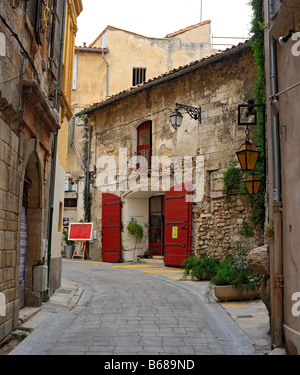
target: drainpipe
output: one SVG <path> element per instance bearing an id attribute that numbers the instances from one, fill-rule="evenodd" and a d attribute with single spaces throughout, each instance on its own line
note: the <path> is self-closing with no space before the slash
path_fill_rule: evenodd
<path id="1" fill-rule="evenodd" d="M 91 145 L 91 137 L 92 127 L 90 126 L 86 126 L 87 129 L 89 133 L 88 144 L 88 154 L 87 159 L 86 176 L 86 189 L 89 194 L 90 192 L 90 167 L 89 169 L 90 163 Z M 88 220 L 90 220 L 90 217 L 88 217 Z"/>
<path id="2" fill-rule="evenodd" d="M 283 327 L 283 264 L 282 233 L 282 213 L 281 190 L 280 140 L 279 135 L 279 114 L 271 116 L 272 134 L 273 166 L 273 209 L 274 231 L 273 252 L 271 268 L 271 285 L 273 297 L 273 309 L 271 317 L 272 329 L 272 337 L 273 345 L 277 347 L 282 347 Z M 276 68 L 276 47 L 274 39 L 270 42 L 270 59 L 271 69 L 270 73 L 271 77 L 271 95 L 275 95 L 277 91 Z"/>
<path id="3" fill-rule="evenodd" d="M 104 51 L 102 51 L 102 57 L 104 60 L 107 66 L 107 86 L 106 95 L 108 98 L 109 94 L 109 64 L 107 60 L 106 60 L 104 55 Z"/>
<path id="4" fill-rule="evenodd" d="M 72 145 L 81 165 L 84 171 L 85 175 L 85 191 L 90 192 L 90 184 L 89 167 L 90 163 L 91 145 L 91 137 L 92 127 L 84 123 L 77 126 L 84 126 L 84 128 L 88 130 L 89 134 L 88 139 L 88 148 L 87 165 L 85 165 L 82 157 L 77 147 L 74 139 L 75 127 L 75 119 L 77 115 L 79 112 L 75 114 L 74 114 L 72 118 L 71 140 L 71 145 Z M 90 220 L 89 216 L 87 219 Z"/>
<path id="5" fill-rule="evenodd" d="M 75 143 L 74 137 L 75 129 L 75 120 L 76 114 L 74 114 L 71 121 L 72 121 L 71 136 L 71 145 L 72 145 L 77 156 L 82 167 L 86 174 L 86 167 L 84 163 L 83 159 Z"/>
<path id="6" fill-rule="evenodd" d="M 50 279 L 51 252 L 52 240 L 52 231 L 53 221 L 54 203 L 55 181 L 56 170 L 57 148 L 57 144 L 58 130 L 54 135 L 52 154 L 51 171 L 50 179 L 49 202 L 49 213 L 48 236 L 48 252 L 47 261 L 48 269 L 47 292 L 49 295 Z M 60 112 L 61 84 L 62 82 L 62 67 L 63 61 L 64 39 L 65 28 L 66 12 L 67 0 L 63 0 L 62 25 L 61 32 L 60 57 L 58 71 L 58 89 L 56 93 L 55 107 L 58 113 Z"/>
<path id="7" fill-rule="evenodd" d="M 271 334 L 273 347 L 281 347 L 283 342 L 283 260 L 282 237 L 282 216 L 281 163 L 280 158 L 279 115 L 269 111 L 270 119 L 272 141 L 272 161 L 273 183 L 273 209 L 274 231 L 274 238 L 270 243 L 270 271 L 271 293 Z M 268 24 L 267 39 L 269 50 L 268 59 L 269 57 L 269 63 L 268 67 L 269 71 L 270 85 L 266 90 L 270 90 L 270 98 L 278 92 L 277 81 L 276 50 L 276 42 L 270 34 L 269 30 L 271 25 L 270 20 L 269 1 L 265 0 L 264 5 L 265 13 L 265 20 Z"/>

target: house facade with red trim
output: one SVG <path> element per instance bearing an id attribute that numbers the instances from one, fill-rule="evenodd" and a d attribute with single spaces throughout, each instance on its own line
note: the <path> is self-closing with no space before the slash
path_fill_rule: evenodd
<path id="1" fill-rule="evenodd" d="M 166 265 L 180 266 L 185 258 L 205 252 L 222 258 L 239 245 L 248 251 L 262 244 L 263 240 L 259 229 L 252 238 L 245 238 L 240 232 L 252 209 L 245 196 L 235 193 L 226 198 L 223 193 L 223 174 L 236 160 L 236 152 L 245 139 L 245 129 L 238 125 L 238 105 L 251 101 L 255 69 L 250 45 L 245 43 L 171 71 L 133 88 L 123 91 L 89 107 L 82 111 L 91 130 L 90 167 L 92 204 L 91 209 L 91 220 L 94 225 L 94 237 L 89 247 L 89 255 L 91 259 L 111 262 L 136 261 L 146 253 L 163 258 Z M 201 121 L 195 120 L 183 111 L 183 123 L 177 131 L 171 126 L 170 115 L 176 107 L 176 102 L 201 109 Z M 143 229 L 143 238 L 134 238 L 128 231 L 129 223 L 136 223 Z"/>

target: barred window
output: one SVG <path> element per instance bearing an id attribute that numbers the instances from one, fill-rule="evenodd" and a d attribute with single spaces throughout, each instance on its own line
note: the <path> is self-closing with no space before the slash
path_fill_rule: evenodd
<path id="1" fill-rule="evenodd" d="M 145 82 L 146 78 L 146 68 L 133 68 L 133 86 L 135 86 L 141 83 Z"/>

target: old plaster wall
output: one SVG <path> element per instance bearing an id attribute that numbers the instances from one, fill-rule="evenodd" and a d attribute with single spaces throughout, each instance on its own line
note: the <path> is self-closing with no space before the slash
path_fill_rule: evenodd
<path id="1" fill-rule="evenodd" d="M 110 50 L 106 57 L 110 65 L 110 71 L 114 78 L 117 71 L 119 79 L 110 80 L 110 94 L 114 94 L 127 87 L 132 86 L 132 68 L 146 68 L 146 80 L 172 69 L 209 55 L 212 53 L 210 42 L 210 23 L 204 25 L 169 38 L 152 38 L 121 30 L 114 28 L 108 28 L 106 33 L 107 42 L 107 46 Z"/>
<path id="2" fill-rule="evenodd" d="M 220 61 L 206 65 L 186 74 L 137 93 L 102 107 L 95 111 L 89 122 L 93 126 L 92 161 L 96 166 L 98 158 L 104 155 L 115 156 L 118 168 L 119 148 L 126 148 L 128 158 L 135 154 L 134 137 L 136 126 L 145 121 L 150 120 L 152 124 L 152 156 L 204 156 L 204 174 L 205 196 L 200 201 L 193 204 L 193 220 L 192 249 L 194 254 L 215 248 L 221 257 L 233 249 L 236 245 L 241 244 L 248 250 L 256 246 L 260 240 L 259 236 L 245 239 L 238 233 L 252 209 L 243 197 L 231 197 L 228 203 L 222 193 L 222 174 L 236 159 L 235 153 L 245 139 L 244 129 L 237 127 L 237 104 L 245 103 L 252 98 L 252 84 L 255 73 L 250 47 L 245 47 L 235 54 L 227 55 Z M 202 125 L 185 114 L 182 127 L 177 133 L 171 126 L 169 117 L 177 102 L 202 107 L 203 114 Z M 101 193 L 98 188 L 94 188 L 92 219 L 99 234 L 101 231 Z M 92 246 L 92 255 L 101 259 L 101 236 L 99 236 Z M 95 168 L 96 176 L 104 169 Z M 128 170 L 129 177 L 133 170 Z M 113 164 L 110 169 L 115 169 Z"/>
<path id="3" fill-rule="evenodd" d="M 299 123 L 300 109 L 298 105 L 300 98 L 300 87 L 296 86 L 279 96 L 280 149 L 281 164 L 282 200 L 282 255 L 284 283 L 283 296 L 283 335 L 288 354 L 295 355 L 300 353 L 300 329 L 299 306 L 300 276 L 300 271 L 299 267 L 300 261 L 299 247 L 300 235 L 299 231 L 300 219 L 298 208 L 300 204 L 300 195 L 298 187 L 300 182 L 299 169 L 299 152 L 300 136 Z M 284 46 L 277 44 L 278 93 L 299 83 L 299 37 L 295 34 Z M 284 35 L 292 28 L 299 33 L 300 17 L 299 7 L 287 8 L 282 5 L 280 12 L 274 21 L 271 31 L 275 40 Z M 269 169 L 273 169 L 273 158 L 269 158 Z M 270 202 L 270 208 L 271 224 L 273 215 L 272 208 L 273 202 Z M 275 238 L 279 230 L 275 228 Z M 272 179 L 270 185 L 270 193 L 272 188 Z M 271 242 L 271 248 L 275 244 Z"/>
<path id="4" fill-rule="evenodd" d="M 104 52 L 104 59 L 101 52 L 94 52 L 84 51 L 84 47 L 76 51 L 77 56 L 77 76 L 76 74 L 77 88 L 73 92 L 72 103 L 80 103 L 82 107 L 95 103 L 107 96 L 107 63 L 109 64 L 109 88 L 108 95 L 113 95 L 127 88 L 132 86 L 132 74 L 133 68 L 146 68 L 146 80 L 155 77 L 165 72 L 198 59 L 211 55 L 212 51 L 210 43 L 210 21 L 202 25 L 167 38 L 154 38 L 109 26 L 104 30 L 96 40 L 92 43 L 90 47 L 95 48 L 106 48 L 110 52 Z"/>

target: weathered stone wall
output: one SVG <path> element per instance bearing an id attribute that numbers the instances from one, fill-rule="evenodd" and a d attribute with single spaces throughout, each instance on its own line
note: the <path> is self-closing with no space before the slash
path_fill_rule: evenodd
<path id="1" fill-rule="evenodd" d="M 252 209 L 251 205 L 245 196 L 241 195 L 231 195 L 227 198 L 222 197 L 216 198 L 204 198 L 202 202 L 194 205 L 193 212 L 192 253 L 196 256 L 203 252 L 209 255 L 213 255 L 220 259 L 222 259 L 236 248 L 240 246 L 247 252 L 251 250 L 255 244 L 263 244 L 263 239 L 261 231 L 257 226 L 249 235 L 242 234 L 244 225 L 249 219 Z"/>
<path id="2" fill-rule="evenodd" d="M 4 122 L 0 118 L 0 213 L 0 295 L 3 299 L 0 308 L 0 341 L 10 333 L 15 327 L 17 319 L 16 315 L 18 304 L 18 289 L 16 288 L 17 254 L 17 235 L 18 223 L 20 175 L 18 168 L 18 152 L 19 142 L 18 138 Z"/>
<path id="3" fill-rule="evenodd" d="M 62 1 L 57 1 L 58 9 L 57 15 L 51 13 L 52 2 L 45 1 L 49 7 L 43 8 L 39 14 L 41 22 L 47 19 L 45 27 L 35 29 L 34 4 L 18 1 L 6 1 L 1 8 L 0 32 L 1 36 L 0 77 L 0 219 L 0 342 L 8 336 L 19 324 L 19 309 L 25 305 L 32 306 L 40 306 L 45 289 L 35 283 L 36 291 L 33 286 L 33 267 L 47 264 L 46 244 L 48 219 L 49 179 L 51 167 L 51 134 L 59 129 L 58 118 L 53 108 L 54 93 L 57 88 L 58 57 L 59 52 L 62 9 Z M 51 24 L 59 15 L 55 26 L 54 49 L 50 59 Z M 21 260 L 21 241 L 27 243 L 27 250 Z M 26 241 L 21 235 L 24 224 L 26 228 Z M 26 219 L 22 221 L 23 206 L 26 211 Z M 19 43 L 28 52 L 25 58 Z M 19 272 L 24 269 L 22 281 Z M 52 57 L 57 60 L 54 65 Z M 13 36 L 9 27 L 14 31 Z"/>

